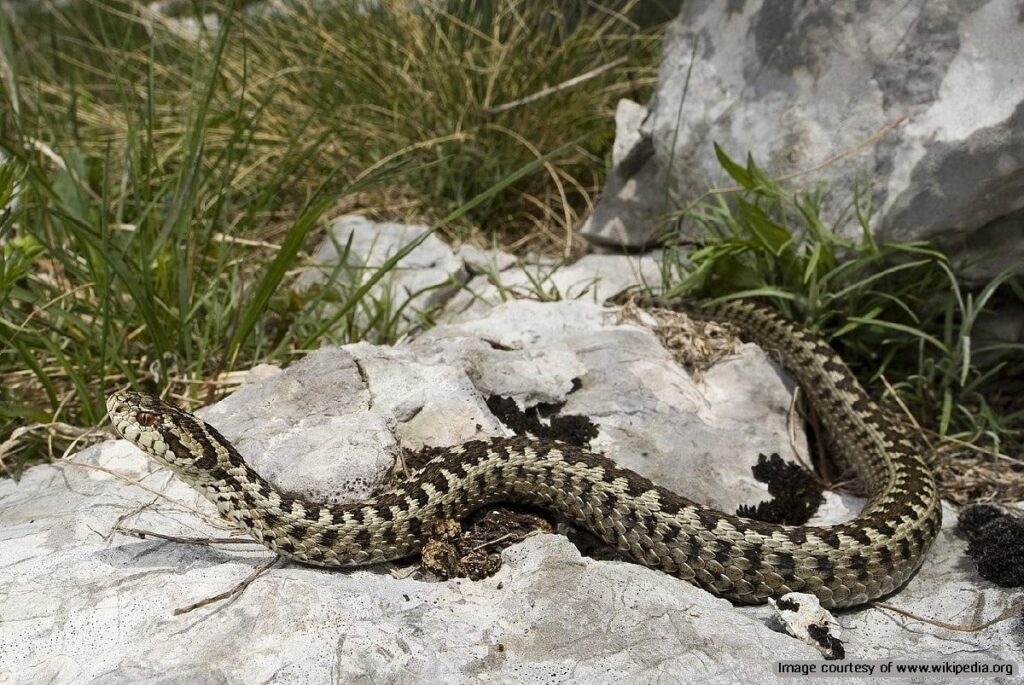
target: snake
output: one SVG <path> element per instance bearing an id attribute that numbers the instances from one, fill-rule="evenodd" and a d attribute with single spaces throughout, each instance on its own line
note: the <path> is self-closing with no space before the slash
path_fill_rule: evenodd
<path id="1" fill-rule="evenodd" d="M 759 604 L 792 592 L 812 593 L 826 609 L 856 606 L 896 591 L 916 571 L 941 526 L 941 503 L 933 475 L 907 431 L 868 395 L 848 366 L 824 339 L 766 306 L 740 299 L 721 302 L 644 296 L 637 303 L 682 312 L 696 319 L 731 322 L 742 338 L 763 347 L 799 383 L 839 457 L 856 471 L 868 498 L 857 517 L 831 526 L 785 525 L 731 515 L 694 502 L 593 451 L 563 442 L 526 435 L 475 440 L 444 448 L 400 483 L 359 502 L 341 504 L 318 502 L 282 492 L 251 468 L 230 442 L 203 420 L 154 395 L 124 389 L 108 395 L 107 412 L 116 431 L 215 505 L 219 514 L 276 554 L 302 564 L 328 568 L 361 566 L 399 560 L 418 554 L 436 523 L 451 519 L 460 520 L 483 506 L 507 502 L 542 508 L 595 535 L 625 558 L 678 577 L 738 604 Z"/>

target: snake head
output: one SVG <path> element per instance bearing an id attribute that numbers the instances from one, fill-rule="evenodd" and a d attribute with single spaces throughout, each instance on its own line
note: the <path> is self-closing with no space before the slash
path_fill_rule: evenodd
<path id="1" fill-rule="evenodd" d="M 154 395 L 125 390 L 109 395 L 106 403 L 109 418 L 117 433 L 141 449 L 154 460 L 182 475 L 187 475 L 194 479 L 208 473 L 219 465 L 220 460 L 227 457 L 223 450 L 219 450 L 214 446 L 225 441 L 213 429 L 194 416 Z"/>

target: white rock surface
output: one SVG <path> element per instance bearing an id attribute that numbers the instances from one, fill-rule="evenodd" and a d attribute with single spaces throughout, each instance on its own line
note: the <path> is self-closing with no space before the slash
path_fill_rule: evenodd
<path id="1" fill-rule="evenodd" d="M 765 487 L 754 480 L 750 472 L 759 452 L 791 454 L 786 423 L 791 394 L 763 351 L 746 345 L 740 358 L 723 363 L 734 370 L 705 374 L 704 387 L 698 386 L 646 328 L 616 324 L 617 314 L 598 305 L 570 301 L 543 303 L 523 300 L 496 306 L 486 316 L 433 329 L 410 345 L 418 350 L 431 350 L 450 360 L 461 359 L 471 378 L 482 380 L 480 388 L 490 394 L 514 397 L 522 407 L 542 402 L 565 401 L 562 413 L 588 416 L 602 429 L 592 445 L 623 464 L 675 490 L 727 510 L 765 497 Z M 465 343 L 467 338 L 488 341 L 488 349 Z M 569 394 L 573 378 L 579 378 L 580 390 Z"/>
<path id="2" fill-rule="evenodd" d="M 418 330 L 426 313 L 441 321 L 451 321 L 480 315 L 497 303 L 524 297 L 542 300 L 576 299 L 599 303 L 633 285 L 661 283 L 660 254 L 654 253 L 635 258 L 626 258 L 619 255 L 587 255 L 570 264 L 549 257 L 537 256 L 520 259 L 500 250 L 487 250 L 471 245 L 463 245 L 454 250 L 434 235 L 429 235 L 368 291 L 367 302 L 391 302 L 391 312 L 402 306 L 400 333 Z M 316 267 L 307 268 L 296 280 L 295 290 L 306 293 L 315 286 L 324 286 L 334 273 L 337 282 L 347 284 L 340 293 L 343 298 L 351 286 L 363 284 L 390 258 L 405 246 L 423 237 L 428 226 L 373 222 L 360 215 L 346 215 L 333 220 L 330 233 L 318 247 L 313 257 Z M 358 319 L 365 323 L 378 312 L 361 304 Z"/>
<path id="3" fill-rule="evenodd" d="M 447 244 L 434 235 L 426 235 L 429 226 L 372 221 L 360 215 L 346 215 L 333 220 L 329 234 L 318 248 L 312 259 L 319 267 L 306 269 L 297 280 L 295 288 L 302 293 L 315 285 L 323 285 L 336 273 L 337 282 L 359 286 L 365 283 L 389 260 L 404 248 L 418 240 L 419 244 L 407 254 L 379 281 L 368 292 L 365 302 L 392 302 L 391 312 L 403 307 L 402 318 L 411 323 L 417 323 L 421 316 L 444 302 L 468 277 L 464 263 Z M 372 318 L 373 313 L 360 311 L 362 320 Z"/>
<path id="4" fill-rule="evenodd" d="M 730 3 L 703 0 L 687 2 L 666 38 L 657 90 L 646 114 L 631 104 L 619 105 L 617 155 L 601 200 L 583 232 L 592 241 L 637 247 L 650 243 L 665 226 L 658 218 L 689 203 L 711 187 L 733 186 L 716 161 L 713 142 L 742 164 L 749 153 L 773 176 L 794 176 L 794 183 L 827 183 L 838 191 L 826 214 L 835 217 L 852 196 L 853 184 L 870 178 L 875 234 L 886 240 L 935 240 L 963 259 L 975 259 L 970 274 L 985 280 L 1009 264 L 1022 273 L 1024 250 L 1024 52 L 1020 2 L 1013 0 L 979 0 L 975 2 L 892 3 L 873 0 L 857 3 L 802 3 L 789 1 Z M 860 229 L 850 221 L 845 227 L 854 238 Z"/>
<path id="5" fill-rule="evenodd" d="M 515 255 L 496 249 L 487 250 L 470 244 L 463 244 L 457 248 L 456 253 L 463 261 L 472 274 L 483 274 L 503 271 L 516 265 L 517 259 Z"/>
<path id="6" fill-rule="evenodd" d="M 75 463 L 30 468 L 20 483 L 0 480 L 0 682 L 443 682 L 775 682 L 770 671 L 776 659 L 817 659 L 816 650 L 767 626 L 767 609 L 735 607 L 677 579 L 630 563 L 584 559 L 563 536 L 540 535 L 507 549 L 500 573 L 482 581 L 429 582 L 404 565 L 338 572 L 290 565 L 273 568 L 236 597 L 175 617 L 172 611 L 229 589 L 269 555 L 255 544 L 201 546 L 109 534 L 114 523 L 174 535 L 223 535 L 210 505 L 121 440 L 94 446 L 74 456 Z M 566 401 L 562 413 L 586 414 L 600 427 L 595 447 L 678 491 L 730 509 L 766 497 L 748 471 L 758 451 L 778 451 L 790 459 L 786 425 L 789 390 L 766 356 L 750 346 L 694 383 L 646 329 L 620 322 L 615 312 L 587 302 L 519 302 L 500 305 L 483 316 L 446 325 L 395 349 L 362 344 L 319 350 L 263 381 L 252 383 L 204 413 L 260 469 L 289 485 L 339 500 L 359 499 L 381 479 L 398 446 L 444 445 L 506 431 L 483 404 L 488 393 L 509 394 L 522 403 Z M 1012 621 L 975 635 L 952 633 L 873 608 L 838 615 L 849 658 L 1017 657 Z M 945 528 L 920 573 L 891 601 L 916 612 L 954 622 L 972 622 L 994 615 L 1012 603 L 1013 594 L 978 579 L 962 555 L 964 542 L 948 531 L 955 518 L 947 511 Z M 88 464 L 126 475 L 128 482 Z"/>
<path id="7" fill-rule="evenodd" d="M 508 266 L 503 269 L 485 271 L 475 276 L 446 303 L 444 313 L 439 317 L 441 321 L 454 321 L 474 318 L 483 314 L 494 305 L 512 299 L 525 297 L 550 300 L 581 300 L 594 303 L 600 303 L 631 286 L 639 284 L 661 285 L 660 254 L 653 253 L 635 257 L 617 255 L 589 254 L 568 265 L 551 259 L 539 258 Z"/>

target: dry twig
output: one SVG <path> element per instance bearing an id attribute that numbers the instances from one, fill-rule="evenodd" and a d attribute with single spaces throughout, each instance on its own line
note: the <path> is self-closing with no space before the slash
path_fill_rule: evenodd
<path id="1" fill-rule="evenodd" d="M 474 547 L 469 550 L 471 552 L 475 552 L 510 538 L 516 537 L 518 534 L 514 532 L 507 533 L 494 539 L 486 541 L 485 542 Z M 521 538 L 524 540 L 532 535 L 536 533 L 536 531 L 532 531 Z"/>
<path id="2" fill-rule="evenodd" d="M 103 472 L 113 476 L 130 484 L 138 487 L 155 496 L 163 499 L 170 503 L 181 507 L 195 514 L 217 528 L 225 529 L 230 527 L 223 519 L 210 517 L 197 509 L 182 502 L 174 499 L 137 480 L 115 471 L 99 465 L 85 463 L 68 460 L 64 460 L 64 463 L 78 467 L 91 469 Z"/>
<path id="3" fill-rule="evenodd" d="M 97 427 L 83 428 L 57 421 L 47 423 L 35 423 L 14 429 L 9 438 L 0 444 L 0 467 L 9 477 L 13 477 L 5 462 L 5 458 L 16 451 L 24 438 L 33 433 L 41 431 L 47 433 L 50 439 L 55 435 L 66 438 L 72 438 L 71 448 L 83 440 L 108 435 L 109 431 Z"/>
<path id="4" fill-rule="evenodd" d="M 267 571 L 279 561 L 283 559 L 279 554 L 269 561 L 263 563 L 258 566 L 244 579 L 234 587 L 226 591 L 199 601 L 189 605 L 175 609 L 173 613 L 176 616 L 181 615 L 222 600 L 226 600 L 242 592 L 258 577 Z"/>
<path id="5" fill-rule="evenodd" d="M 901 409 L 905 417 L 932 451 L 935 449 L 928 437 L 926 432 L 919 423 L 916 418 L 883 374 L 881 379 L 887 390 Z"/>
<path id="6" fill-rule="evenodd" d="M 183 544 L 190 544 L 209 547 L 215 544 L 257 544 L 254 540 L 247 538 L 220 538 L 198 537 L 187 537 L 170 535 L 147 530 L 123 527 L 118 523 L 113 526 L 110 531 L 143 539 L 152 538 L 160 539 Z"/>
<path id="7" fill-rule="evenodd" d="M 788 426 L 789 439 L 791 450 L 800 466 L 810 473 L 820 483 L 827 486 L 817 474 L 808 462 L 805 461 L 797 446 L 797 442 L 798 438 L 797 433 L 797 410 L 800 393 L 800 388 L 798 385 L 794 390 L 790 404 L 787 418 Z"/>
<path id="8" fill-rule="evenodd" d="M 926 618 L 904 609 L 882 602 L 872 602 L 871 605 L 878 608 L 886 609 L 915 620 L 949 630 L 961 632 L 978 632 L 1004 620 L 1020 616 L 1024 606 L 1024 602 L 1014 604 L 993 619 L 976 625 L 967 625 L 953 624 L 933 619 Z"/>

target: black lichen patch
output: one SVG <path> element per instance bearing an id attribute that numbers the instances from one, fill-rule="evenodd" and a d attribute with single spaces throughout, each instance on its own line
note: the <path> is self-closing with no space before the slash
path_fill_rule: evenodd
<path id="1" fill-rule="evenodd" d="M 842 642 L 830 633 L 828 627 L 816 624 L 812 624 L 808 626 L 808 635 L 819 644 L 822 652 L 826 660 L 841 660 L 845 658 L 845 648 Z"/>
<path id="2" fill-rule="evenodd" d="M 570 444 L 588 448 L 591 440 L 597 436 L 599 430 L 588 417 L 580 415 L 560 415 L 563 404 L 544 403 L 521 411 L 513 398 L 492 396 L 487 399 L 487 406 L 494 415 L 518 435 L 531 435 L 541 438 L 557 440 Z M 549 420 L 547 424 L 541 422 L 542 417 Z"/>
<path id="3" fill-rule="evenodd" d="M 788 611 L 797 612 L 801 606 L 797 601 L 790 599 L 779 599 L 776 603 L 776 607 L 781 611 Z"/>
<path id="4" fill-rule="evenodd" d="M 769 523 L 792 525 L 801 525 L 807 522 L 824 500 L 822 487 L 811 474 L 795 463 L 786 462 L 777 454 L 773 454 L 769 457 L 759 453 L 757 464 L 752 467 L 752 473 L 757 480 L 767 484 L 769 492 L 773 499 L 754 506 L 741 505 L 737 510 L 737 515 Z"/>
<path id="5" fill-rule="evenodd" d="M 958 519 L 958 529 L 969 541 L 966 553 L 973 559 L 980 575 L 984 578 L 1003 587 L 1016 587 L 1024 585 L 1024 566 L 1020 563 L 1024 542 L 1024 520 L 1003 507 L 991 504 L 976 504 L 963 508 Z"/>
<path id="6" fill-rule="evenodd" d="M 1009 513 L 1002 507 L 989 503 L 980 503 L 966 506 L 962 509 L 958 517 L 957 530 L 970 540 L 974 539 L 986 526 L 994 521 L 1004 517 Z"/>
<path id="7" fill-rule="evenodd" d="M 550 428 L 545 435 L 537 436 L 560 440 L 567 443 L 587 448 L 590 446 L 590 441 L 598 436 L 598 429 L 588 417 L 580 415 L 566 415 L 564 416 L 553 416 L 550 420 Z"/>

